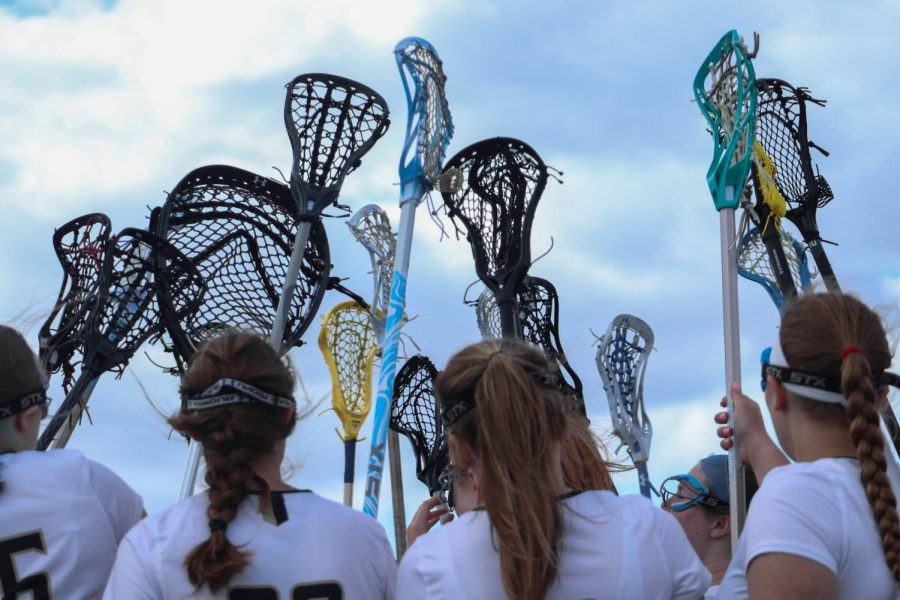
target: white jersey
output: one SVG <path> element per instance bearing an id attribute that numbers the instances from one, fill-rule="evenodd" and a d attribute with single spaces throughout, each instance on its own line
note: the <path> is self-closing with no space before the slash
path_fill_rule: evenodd
<path id="1" fill-rule="evenodd" d="M 204 493 L 187 499 L 162 512 L 146 518 L 127 535 L 120 547 L 104 598 L 110 600 L 227 598 L 231 600 L 381 599 L 393 596 L 397 567 L 383 527 L 373 518 L 307 491 L 272 492 L 272 523 L 259 510 L 260 495 L 253 494 L 242 503 L 234 520 L 227 525 L 227 537 L 235 545 L 251 553 L 249 566 L 215 595 L 205 586 L 197 592 L 188 579 L 183 560 L 194 547 L 209 538 L 208 495 Z"/>
<path id="2" fill-rule="evenodd" d="M 657 599 L 684 598 L 694 600 L 700 599 L 710 585 L 711 577 L 690 545 L 679 522 L 642 496 L 619 496 L 607 491 L 586 491 L 561 500 L 564 529 L 559 545 L 559 565 L 558 578 L 549 589 L 546 598 L 571 600 L 584 598 Z M 402 559 L 397 582 L 397 598 L 406 600 L 437 599 L 496 599 L 506 597 L 501 577 L 499 553 L 493 540 L 488 515 L 485 510 L 475 510 L 419 538 Z"/>
<path id="3" fill-rule="evenodd" d="M 140 520 L 143 510 L 142 498 L 108 469 L 86 458 L 76 450 L 67 449 L 43 452 L 27 451 L 0 455 L 0 479 L 5 484 L 0 496 L 0 591 L 3 598 L 25 597 L 34 599 L 61 598 L 91 599 L 100 597 L 114 561 L 117 545 L 131 527 Z"/>
<path id="4" fill-rule="evenodd" d="M 803 557 L 822 564 L 837 576 L 837 599 L 877 599 L 900 598 L 900 591 L 886 564 L 874 516 L 861 484 L 859 462 L 845 458 L 829 458 L 807 463 L 798 463 L 775 468 L 767 475 L 751 503 L 746 522 L 730 566 L 721 584 L 719 598 L 748 598 L 746 571 L 752 560 L 763 554 L 782 553 Z M 895 495 L 900 496 L 900 475 L 892 459 L 888 459 L 888 473 Z"/>

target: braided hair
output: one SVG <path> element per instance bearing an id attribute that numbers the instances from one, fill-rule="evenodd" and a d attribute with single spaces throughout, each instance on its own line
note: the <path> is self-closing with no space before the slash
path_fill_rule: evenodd
<path id="1" fill-rule="evenodd" d="M 228 539 L 227 528 L 251 490 L 259 490 L 263 509 L 271 500 L 269 484 L 254 471 L 254 465 L 275 451 L 276 442 L 285 438 L 292 432 L 296 419 L 293 411 L 251 403 L 229 405 L 193 412 L 184 408 L 168 420 L 172 428 L 199 440 L 207 466 L 205 480 L 209 487 L 209 505 L 207 511 L 210 528 L 210 537 L 191 550 L 184 561 L 189 580 L 198 590 L 206 584 L 214 594 L 249 565 L 250 553 L 235 546 Z M 180 392 L 183 398 L 201 393 L 215 382 L 225 378 L 240 381 L 273 395 L 292 398 L 295 381 L 293 371 L 262 338 L 255 334 L 231 329 L 207 342 L 194 356 L 188 370 L 182 378 Z"/>

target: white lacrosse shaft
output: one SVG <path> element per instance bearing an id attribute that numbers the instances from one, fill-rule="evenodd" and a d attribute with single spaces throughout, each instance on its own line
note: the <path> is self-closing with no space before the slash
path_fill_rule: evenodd
<path id="1" fill-rule="evenodd" d="M 66 421 L 62 426 L 57 435 L 50 444 L 48 450 L 61 449 L 66 447 L 71 436 L 81 419 L 85 408 L 99 379 L 99 376 L 91 380 L 84 391 L 79 402 L 74 405 L 70 414 Z"/>
<path id="2" fill-rule="evenodd" d="M 391 482 L 392 501 L 396 551 L 398 561 L 406 551 L 406 518 L 402 479 L 402 469 L 400 461 L 400 453 L 399 436 L 396 431 L 389 429 L 388 434 L 388 445 Z"/>
<path id="3" fill-rule="evenodd" d="M 282 352 L 282 340 L 287 320 L 300 272 L 311 227 L 311 220 L 300 220 L 289 263 L 275 318 L 269 339 L 270 344 L 280 355 Z"/>
<path id="4" fill-rule="evenodd" d="M 182 485 L 179 491 L 178 500 L 183 500 L 193 495 L 195 489 L 201 455 L 201 445 L 192 439 L 190 439 L 188 453 Z"/>
<path id="5" fill-rule="evenodd" d="M 734 428 L 732 385 L 741 381 L 738 293 L 737 282 L 737 256 L 735 226 L 735 211 L 732 207 L 719 210 L 722 271 L 722 289 L 725 361 L 725 377 L 729 426 Z M 728 452 L 731 534 L 732 552 L 736 547 L 738 536 L 744 524 L 746 509 L 745 485 L 745 470 L 741 462 L 735 443 Z M 725 194 L 733 197 L 735 191 L 733 187 L 727 186 Z"/>
<path id="6" fill-rule="evenodd" d="M 384 467 L 387 435 L 392 402 L 401 327 L 405 304 L 406 283 L 412 243 L 412 237 L 418 198 L 413 197 L 401 202 L 401 214 L 398 233 L 398 243 L 391 288 L 390 300 L 387 312 L 386 329 L 379 376 L 370 453 L 365 490 L 364 513 L 377 518 L 379 504 L 380 490 Z"/>

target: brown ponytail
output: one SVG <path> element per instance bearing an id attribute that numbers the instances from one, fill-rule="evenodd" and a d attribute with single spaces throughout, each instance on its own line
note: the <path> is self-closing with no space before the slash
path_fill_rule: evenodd
<path id="1" fill-rule="evenodd" d="M 601 439 L 595 434 L 586 418 L 570 409 L 566 416 L 566 428 L 561 447 L 561 458 L 565 482 L 570 487 L 577 490 L 605 490 L 617 492 L 610 472 L 627 471 L 630 467 L 609 461 L 606 448 Z"/>
<path id="2" fill-rule="evenodd" d="M 276 441 L 286 438 L 293 429 L 296 417 L 284 411 L 255 404 L 238 404 L 192 413 L 182 411 L 168 419 L 173 428 L 196 438 L 202 443 L 203 455 L 207 465 L 205 480 L 208 485 L 210 530 L 209 538 L 192 549 L 184 561 L 189 580 L 198 589 L 207 584 L 214 594 L 249 565 L 250 553 L 236 548 L 227 538 L 227 526 L 234 518 L 250 490 L 258 490 L 261 495 L 261 507 L 267 506 L 271 499 L 268 483 L 254 471 L 254 467 L 267 455 L 274 452 Z M 182 379 L 180 392 L 183 397 L 201 392 L 218 380 L 224 378 L 236 379 L 278 396 L 293 397 L 294 376 L 291 370 L 262 338 L 247 332 L 229 331 L 206 343 L 196 354 Z"/>
<path id="3" fill-rule="evenodd" d="M 557 459 L 554 448 L 561 440 L 566 427 L 566 415 L 562 401 L 554 387 L 539 380 L 553 368 L 539 349 L 514 341 L 485 341 L 469 346 L 455 355 L 435 382 L 436 394 L 443 406 L 450 406 L 464 398 L 474 399 L 474 408 L 447 427 L 448 431 L 466 443 L 482 461 L 483 472 L 479 486 L 479 495 L 489 516 L 492 529 L 499 543 L 502 582 L 509 597 L 518 600 L 543 598 L 558 575 L 558 543 L 562 530 L 562 520 L 555 489 L 548 485 Z"/>
<path id="4" fill-rule="evenodd" d="M 847 401 L 845 420 L 849 417 L 849 430 L 860 464 L 860 478 L 881 536 L 884 556 L 896 582 L 900 582 L 900 522 L 896 508 L 896 499 L 886 473 L 885 442 L 879 423 L 877 390 L 873 382 L 873 372 L 877 376 L 890 366 L 891 354 L 885 331 L 877 314 L 852 296 L 833 293 L 804 296 L 793 303 L 783 316 L 780 338 L 785 357 L 792 368 L 840 380 L 842 392 Z M 807 400 L 803 405 L 824 414 L 839 409 L 840 405 L 829 405 Z M 825 411 L 811 404 L 828 407 Z"/>

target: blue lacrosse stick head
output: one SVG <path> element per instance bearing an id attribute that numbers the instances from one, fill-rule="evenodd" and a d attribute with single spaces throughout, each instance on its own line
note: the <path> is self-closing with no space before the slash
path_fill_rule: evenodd
<path id="1" fill-rule="evenodd" d="M 406 136 L 400 159 L 399 170 L 401 185 L 401 205 L 409 201 L 419 203 L 441 173 L 444 156 L 453 134 L 453 124 L 444 89 L 445 79 L 442 63 L 434 47 L 423 38 L 409 37 L 398 42 L 394 51 L 403 84 L 408 107 Z"/>
<path id="2" fill-rule="evenodd" d="M 757 98 L 754 68 L 742 40 L 735 30 L 731 30 L 722 37 L 703 62 L 696 75 L 693 86 L 695 98 L 711 129 L 714 142 L 713 158 L 707 173 L 707 181 L 716 210 L 738 207 L 741 193 L 750 171 L 754 133 Z"/>

